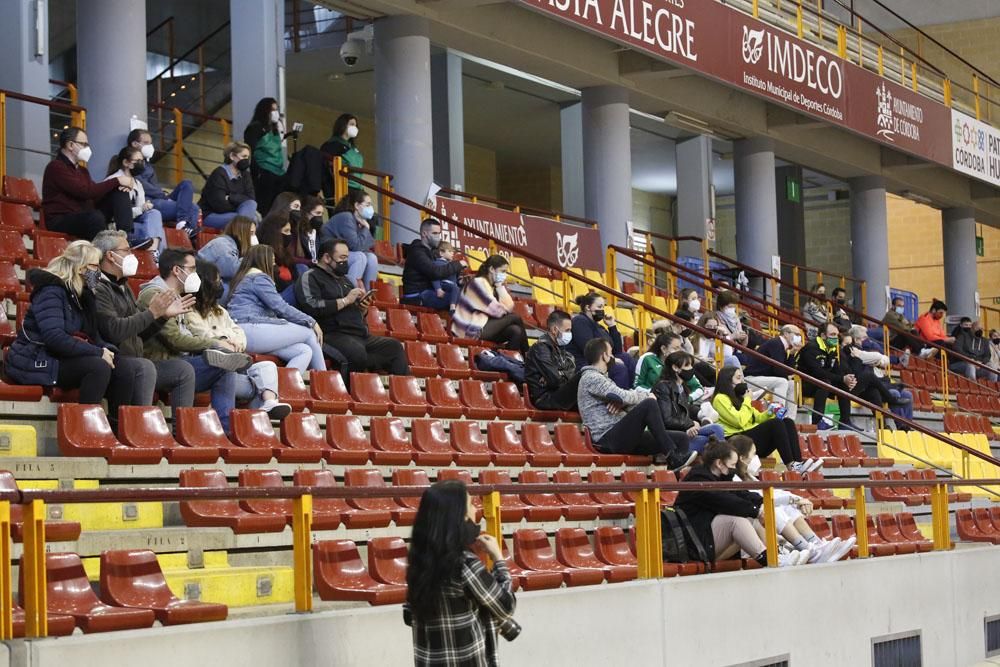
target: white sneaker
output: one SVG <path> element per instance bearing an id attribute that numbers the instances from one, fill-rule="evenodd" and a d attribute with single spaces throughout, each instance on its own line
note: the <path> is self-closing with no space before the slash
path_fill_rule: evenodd
<path id="1" fill-rule="evenodd" d="M 919 357 L 922 359 L 927 359 L 935 353 L 935 348 L 923 348 L 919 353 Z"/>
<path id="2" fill-rule="evenodd" d="M 834 550 L 828 560 L 823 562 L 836 562 L 843 559 L 848 556 L 853 548 L 856 544 L 856 537 L 851 536 L 848 540 L 842 542 L 836 550 Z"/>
<path id="3" fill-rule="evenodd" d="M 808 466 L 812 464 L 813 459 L 809 459 L 805 461 L 795 461 L 790 464 L 786 466 L 789 471 L 800 473 L 804 473 L 808 471 Z"/>
<path id="4" fill-rule="evenodd" d="M 901 357 L 899 362 L 901 366 L 905 368 L 909 366 L 909 362 L 911 357 L 911 351 L 908 349 L 906 349 Z"/>
<path id="5" fill-rule="evenodd" d="M 799 552 L 795 552 L 788 554 L 778 554 L 778 567 L 790 567 L 799 565 Z"/>
<path id="6" fill-rule="evenodd" d="M 823 467 L 824 461 L 821 457 L 816 459 L 811 459 L 807 461 L 808 465 L 805 471 L 806 473 L 816 471 Z M 811 461 L 811 463 L 808 462 Z"/>
<path id="7" fill-rule="evenodd" d="M 829 562 L 832 555 L 840 548 L 842 541 L 840 537 L 836 537 L 824 543 L 820 548 L 815 559 L 811 560 L 812 563 L 822 563 Z"/>
<path id="8" fill-rule="evenodd" d="M 272 399 L 263 402 L 259 409 L 265 412 L 267 412 L 270 419 L 280 421 L 282 420 L 291 413 L 291 407 L 289 404 L 280 402 L 276 399 Z"/>
<path id="9" fill-rule="evenodd" d="M 218 349 L 207 349 L 203 351 L 202 355 L 207 364 L 211 366 L 234 372 L 241 372 L 247 369 L 253 362 L 252 356 L 246 354 Z"/>

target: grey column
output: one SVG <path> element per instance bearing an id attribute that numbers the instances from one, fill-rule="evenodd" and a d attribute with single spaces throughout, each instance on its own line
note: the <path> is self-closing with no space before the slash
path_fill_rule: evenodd
<path id="1" fill-rule="evenodd" d="M 583 217 L 586 213 L 584 187 L 582 108 L 581 103 L 574 103 L 562 108 L 560 113 L 561 125 L 561 156 L 562 178 L 562 211 L 569 215 Z"/>
<path id="2" fill-rule="evenodd" d="M 147 120 L 146 51 L 146 3 L 132 0 L 77 0 L 77 37 L 78 79 L 80 102 L 87 110 L 87 134 L 94 153 L 91 163 L 94 178 L 98 178 L 104 173 L 106 164 L 124 145 L 130 129 L 130 119 L 134 116 L 143 122 Z"/>
<path id="3" fill-rule="evenodd" d="M 284 95 L 281 85 L 281 72 L 284 67 L 284 2 L 277 0 L 230 0 L 230 27 L 231 41 L 234 46 L 231 51 L 231 63 L 233 139 L 241 141 L 246 126 L 252 118 L 253 110 L 257 102 L 264 97 L 271 97 L 281 101 Z"/>
<path id="4" fill-rule="evenodd" d="M 677 186 L 677 236 L 691 236 L 705 238 L 707 230 L 706 222 L 712 215 L 712 153 L 711 138 L 704 136 L 699 136 L 677 143 L 675 149 Z M 695 242 L 686 241 L 679 244 L 678 255 L 701 256 L 701 247 Z"/>
<path id="5" fill-rule="evenodd" d="M 40 3 L 19 1 L 10 3 L 0 24 L 0 60 L 4 63 L 0 70 L 0 88 L 16 91 L 45 99 L 49 98 L 48 36 L 47 1 Z M 49 115 L 45 107 L 8 99 L 6 108 L 7 158 L 7 173 L 14 176 L 32 178 L 39 186 L 44 168 L 51 157 L 51 147 L 49 135 Z M 36 33 L 36 20 L 40 15 L 41 34 Z"/>
<path id="6" fill-rule="evenodd" d="M 438 184 L 449 188 L 465 190 L 464 131 L 464 113 L 461 57 L 450 51 L 446 51 L 431 56 L 432 112 L 434 156 L 434 178 Z"/>
<path id="7" fill-rule="evenodd" d="M 779 254 L 776 213 L 775 164 L 773 141 L 765 138 L 754 138 L 734 141 L 735 210 L 737 259 L 767 275 L 771 273 L 772 257 Z"/>
<path id="8" fill-rule="evenodd" d="M 630 128 L 628 94 L 625 89 L 615 86 L 600 86 L 582 90 L 582 135 L 586 217 L 599 222 L 602 246 L 612 245 L 627 246 L 627 224 L 632 212 Z"/>
<path id="9" fill-rule="evenodd" d="M 375 23 L 375 43 L 374 48 L 378 169 L 394 175 L 393 185 L 397 193 L 418 203 L 424 204 L 433 178 L 433 146 L 429 28 L 425 18 L 399 15 L 381 19 Z M 393 241 L 406 242 L 416 237 L 420 219 L 420 211 L 399 204 L 393 210 L 392 218 L 400 225 L 394 225 L 391 232 Z"/>
<path id="10" fill-rule="evenodd" d="M 849 178 L 852 255 L 853 274 L 867 282 L 867 315 L 880 320 L 887 310 L 885 292 L 889 282 L 889 259 L 886 191 L 884 178 L 875 176 Z"/>
<path id="11" fill-rule="evenodd" d="M 975 245 L 975 222 L 973 209 L 962 207 L 942 210 L 942 230 L 945 289 L 945 300 L 949 308 L 948 316 L 968 316 L 975 320 L 979 318 L 975 305 L 975 293 L 978 289 L 977 260 Z"/>

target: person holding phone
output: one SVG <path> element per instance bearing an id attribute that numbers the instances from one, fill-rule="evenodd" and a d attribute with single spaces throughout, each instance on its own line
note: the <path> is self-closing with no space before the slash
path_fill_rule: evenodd
<path id="1" fill-rule="evenodd" d="M 397 339 L 370 335 L 365 318 L 375 293 L 359 287 L 347 277 L 349 266 L 349 247 L 344 239 L 331 239 L 321 243 L 318 250 L 319 260 L 296 281 L 294 288 L 296 300 L 302 310 L 314 318 L 323 332 L 325 343 L 339 352 L 347 359 L 348 371 L 363 371 L 383 372 L 395 375 L 409 375 L 409 368 L 403 346 Z M 348 376 L 342 367 L 343 375 Z"/>
<path id="2" fill-rule="evenodd" d="M 581 312 L 572 318 L 572 339 L 567 348 L 574 356 L 578 370 L 587 365 L 584 353 L 587 343 L 597 337 L 607 340 L 611 345 L 614 358 L 613 364 L 609 365 L 608 376 L 616 385 L 623 389 L 631 389 L 634 383 L 635 361 L 624 350 L 622 336 L 618 329 L 614 314 L 605 308 L 605 299 L 594 291 L 576 298 L 576 302 Z"/>

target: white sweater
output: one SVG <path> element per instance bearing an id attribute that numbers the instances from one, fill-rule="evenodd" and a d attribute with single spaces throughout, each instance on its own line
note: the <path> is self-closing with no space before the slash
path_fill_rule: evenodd
<path id="1" fill-rule="evenodd" d="M 141 183 L 138 179 L 133 177 L 133 181 L 134 185 L 129 194 L 132 205 L 132 209 L 133 217 L 136 218 L 144 213 L 143 207 L 146 200 L 144 189 Z M 126 174 L 122 168 L 115 172 L 104 179 L 105 181 L 115 179 L 124 176 L 130 176 L 130 174 Z"/>

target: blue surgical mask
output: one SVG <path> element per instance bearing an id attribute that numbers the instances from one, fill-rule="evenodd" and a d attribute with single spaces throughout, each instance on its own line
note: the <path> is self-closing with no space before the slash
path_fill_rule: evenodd
<path id="1" fill-rule="evenodd" d="M 572 331 L 563 331 L 559 333 L 557 342 L 560 347 L 567 346 L 572 340 Z"/>
<path id="2" fill-rule="evenodd" d="M 507 279 L 507 272 L 495 272 L 494 283 L 497 285 L 501 285 L 505 283 Z"/>
<path id="3" fill-rule="evenodd" d="M 894 309 L 897 314 L 902 315 L 905 313 L 905 307 L 903 306 L 899 306 Z"/>
<path id="4" fill-rule="evenodd" d="M 362 207 L 360 214 L 363 219 L 367 221 L 372 219 L 374 215 L 374 207 L 371 205 L 367 205 Z"/>

